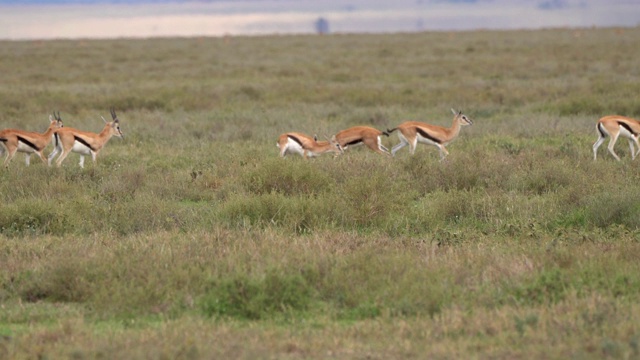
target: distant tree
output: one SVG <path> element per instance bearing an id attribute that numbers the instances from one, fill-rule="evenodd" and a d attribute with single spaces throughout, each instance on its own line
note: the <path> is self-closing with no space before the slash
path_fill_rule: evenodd
<path id="1" fill-rule="evenodd" d="M 319 34 L 328 34 L 329 32 L 329 25 L 328 20 L 322 17 L 321 17 L 316 20 L 315 24 L 316 32 Z"/>

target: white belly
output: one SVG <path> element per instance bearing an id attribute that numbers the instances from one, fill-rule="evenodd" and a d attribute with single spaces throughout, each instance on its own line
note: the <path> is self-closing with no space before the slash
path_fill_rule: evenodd
<path id="1" fill-rule="evenodd" d="M 422 143 L 432 145 L 437 145 L 439 144 L 430 139 L 422 136 L 423 135 L 417 134 L 417 139 L 419 143 Z"/>
<path id="2" fill-rule="evenodd" d="M 84 155 L 90 155 L 91 153 L 91 149 L 83 144 L 77 141 L 75 141 L 73 146 L 72 148 L 72 152 L 78 153 Z"/>
<path id="3" fill-rule="evenodd" d="M 294 154 L 293 153 L 303 156 L 304 152 L 304 149 L 295 141 L 291 139 L 288 139 L 288 141 L 286 145 L 286 153 Z"/>
<path id="4" fill-rule="evenodd" d="M 29 153 L 34 153 L 35 151 L 33 148 L 26 144 L 20 141 L 18 141 L 18 146 L 17 150 L 18 152 Z"/>

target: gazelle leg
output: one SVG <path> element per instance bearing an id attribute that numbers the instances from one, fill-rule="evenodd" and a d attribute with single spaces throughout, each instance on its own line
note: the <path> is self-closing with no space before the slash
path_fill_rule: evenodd
<path id="1" fill-rule="evenodd" d="M 440 161 L 444 161 L 446 156 L 449 155 L 448 151 L 446 149 L 443 145 L 439 144 L 437 145 L 440 150 Z"/>
<path id="2" fill-rule="evenodd" d="M 79 167 L 80 166 L 82 168 L 84 168 L 84 155 L 80 155 Z"/>
<path id="3" fill-rule="evenodd" d="M 47 159 L 46 161 L 44 155 L 42 151 L 38 151 L 40 152 L 36 152 L 36 153 L 43 162 L 45 164 L 47 164 Z"/>
<path id="4" fill-rule="evenodd" d="M 17 152 L 17 148 L 12 151 L 8 150 L 7 152 L 8 152 L 6 159 L 5 157 L 4 165 L 5 167 L 9 167 L 8 166 L 10 162 L 13 158 Z"/>
<path id="5" fill-rule="evenodd" d="M 381 139 L 382 138 L 378 137 L 377 142 L 378 148 L 380 153 L 387 155 L 392 156 L 388 149 L 383 145 L 382 144 Z"/>
<path id="6" fill-rule="evenodd" d="M 633 138 L 632 136 L 633 143 L 634 141 L 638 150 L 632 155 L 634 160 L 640 152 L 640 144 L 638 139 L 639 138 L 634 136 Z"/>
<path id="7" fill-rule="evenodd" d="M 26 153 L 25 156 L 25 160 L 26 166 L 29 166 L 30 164 L 30 158 L 31 154 L 30 153 Z"/>
<path id="8" fill-rule="evenodd" d="M 408 145 L 408 143 L 404 138 L 400 138 L 401 142 L 396 145 L 392 147 L 391 152 L 392 156 L 395 156 L 395 153 L 402 148 Z"/>
<path id="9" fill-rule="evenodd" d="M 620 159 L 614 150 L 614 146 L 617 140 L 618 136 L 618 134 L 614 135 L 616 136 L 612 136 L 610 141 L 608 145 L 608 149 L 609 151 L 614 157 L 617 161 L 620 161 Z"/>
<path id="10" fill-rule="evenodd" d="M 634 139 L 633 141 L 631 137 L 628 141 L 632 158 L 632 160 L 634 160 L 636 155 L 634 145 Z"/>
<path id="11" fill-rule="evenodd" d="M 414 155 L 417 147 L 418 142 L 418 138 L 416 137 L 410 144 L 410 154 L 413 155 Z"/>
<path id="12" fill-rule="evenodd" d="M 60 152 L 60 148 L 56 146 L 53 151 L 49 154 L 48 159 L 48 165 L 51 166 L 51 164 L 55 156 Z"/>
<path id="13" fill-rule="evenodd" d="M 596 142 L 595 142 L 593 146 L 594 162 L 597 158 L 597 151 L 598 149 L 602 144 L 605 140 L 605 137 L 601 136 L 600 136 Z"/>
<path id="14" fill-rule="evenodd" d="M 56 165 L 57 167 L 61 166 L 61 164 L 66 157 L 67 157 L 71 150 L 67 151 L 66 152 L 63 148 L 61 154 L 56 161 Z"/>

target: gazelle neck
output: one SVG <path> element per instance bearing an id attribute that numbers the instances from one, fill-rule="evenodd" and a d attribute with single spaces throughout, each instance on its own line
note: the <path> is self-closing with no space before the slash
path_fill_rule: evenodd
<path id="1" fill-rule="evenodd" d="M 98 135 L 98 138 L 104 143 L 105 143 L 113 136 L 113 132 L 111 130 L 112 125 L 111 123 L 107 123 L 103 129 Z"/>
<path id="2" fill-rule="evenodd" d="M 46 137 L 47 138 L 51 138 L 51 137 L 56 129 L 56 124 L 54 123 L 52 123 L 42 135 Z"/>
<path id="3" fill-rule="evenodd" d="M 455 116 L 453 120 L 452 125 L 448 130 L 448 131 L 450 138 L 454 138 L 455 137 L 459 134 L 461 127 L 461 122 L 458 116 Z"/>

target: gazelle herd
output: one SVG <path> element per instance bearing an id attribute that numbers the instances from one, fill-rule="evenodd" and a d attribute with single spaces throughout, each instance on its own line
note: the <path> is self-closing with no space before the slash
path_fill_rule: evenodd
<path id="1" fill-rule="evenodd" d="M 105 125 L 102 131 L 98 134 L 79 130 L 72 128 L 64 127 L 60 115 L 55 113 L 49 118 L 50 124 L 47 130 L 43 134 L 13 129 L 0 130 L 0 152 L 7 152 L 4 164 L 5 168 L 18 151 L 26 154 L 26 166 L 30 164 L 30 154 L 36 153 L 42 161 L 50 166 L 55 156 L 60 153 L 55 165 L 59 167 L 70 152 L 80 153 L 80 167 L 84 167 L 84 155 L 91 155 L 95 165 L 97 155 L 112 136 L 124 138 L 115 110 L 111 109 L 112 121 L 108 122 L 103 118 Z M 42 152 L 52 140 L 54 144 L 54 150 L 49 154 L 47 162 Z"/>
<path id="2" fill-rule="evenodd" d="M 374 152 L 392 157 L 401 149 L 409 145 L 410 155 L 414 154 L 418 143 L 436 146 L 439 150 L 441 162 L 449 153 L 445 147 L 458 137 L 462 126 L 473 125 L 472 120 L 460 111 L 451 110 L 454 116 L 451 127 L 447 128 L 416 121 L 407 121 L 394 128 L 383 131 L 367 126 L 356 126 L 340 131 L 325 141 L 318 141 L 316 136 L 312 137 L 298 132 L 281 133 L 277 145 L 280 150 L 280 156 L 284 158 L 288 154 L 293 153 L 301 155 L 306 159 L 330 152 L 337 156 L 343 154 L 349 147 L 363 144 Z M 105 125 L 100 133 L 87 132 L 64 126 L 59 113 L 54 113 L 49 116 L 49 128 L 43 133 L 14 129 L 0 130 L 0 153 L 6 153 L 3 166 L 7 167 L 17 152 L 25 153 L 26 166 L 30 165 L 30 156 L 35 153 L 42 161 L 50 166 L 56 155 L 60 154 L 56 161 L 56 166 L 60 166 L 71 151 L 80 154 L 80 167 L 84 167 L 84 156 L 91 155 L 94 165 L 100 151 L 113 136 L 124 138 L 115 109 L 110 109 L 112 120 L 108 122 L 103 118 Z M 615 159 L 621 161 L 614 149 L 615 143 L 620 136 L 628 139 L 632 160 L 640 153 L 640 121 L 628 117 L 613 115 L 602 117 L 595 126 L 599 137 L 593 146 L 594 161 L 597 159 L 597 151 L 608 135 L 610 139 L 607 149 Z M 390 151 L 383 145 L 381 139 L 382 135 L 388 136 L 398 130 L 399 143 L 392 147 Z M 53 141 L 54 149 L 45 161 L 43 150 Z"/>
<path id="3" fill-rule="evenodd" d="M 440 157 L 442 161 L 448 154 L 445 146 L 453 141 L 459 134 L 461 127 L 473 124 L 472 120 L 460 111 L 451 110 L 454 115 L 452 126 L 447 128 L 414 121 L 405 122 L 394 128 L 383 131 L 367 126 L 356 126 L 341 131 L 332 137 L 329 143 L 323 142 L 327 149 L 323 151 L 318 151 L 319 145 L 314 138 L 299 133 L 286 133 L 281 135 L 278 144 L 281 157 L 285 157 L 287 153 L 293 152 L 298 153 L 306 158 L 312 153 L 314 157 L 325 152 L 332 151 L 337 155 L 343 153 L 348 147 L 363 144 L 373 151 L 383 155 L 394 156 L 398 150 L 408 145 L 410 146 L 410 154 L 414 154 L 418 142 L 436 146 L 440 151 Z M 397 129 L 400 142 L 389 151 L 382 143 L 381 139 L 382 135 L 388 136 Z M 297 138 L 290 135 L 295 134 Z M 296 139 L 305 139 L 304 141 Z"/>

